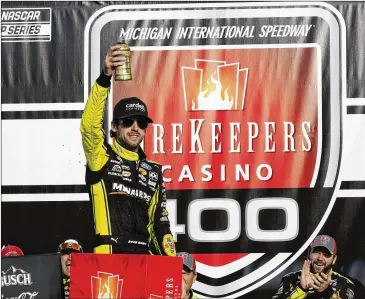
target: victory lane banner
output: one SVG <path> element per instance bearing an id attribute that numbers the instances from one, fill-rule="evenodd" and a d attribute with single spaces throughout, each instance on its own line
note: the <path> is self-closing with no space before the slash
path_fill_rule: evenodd
<path id="1" fill-rule="evenodd" d="M 192 288 L 199 298 L 269 298 L 276 291 L 284 274 L 301 269 L 303 263 L 297 263 L 315 236 L 322 233 L 335 237 L 339 250 L 337 270 L 347 267 L 364 253 L 365 238 L 362 230 L 365 210 L 364 159 L 365 96 L 363 47 L 364 19 L 361 14 L 365 3 L 295 2 L 233 2 L 175 1 L 160 3 L 148 1 L 98 2 L 66 2 L 44 3 L 3 2 L 2 10 L 2 51 L 9 64 L 3 64 L 2 113 L 2 146 L 4 155 L 2 193 L 4 223 L 12 223 L 14 215 L 18 215 L 19 228 L 3 229 L 3 237 L 7 244 L 19 244 L 26 253 L 52 252 L 61 236 L 78 238 L 87 253 L 93 249 L 93 227 L 85 181 L 85 159 L 79 130 L 80 120 L 92 85 L 100 74 L 107 50 L 123 36 L 131 50 L 132 81 L 126 82 L 112 81 L 104 121 L 104 132 L 109 132 L 113 108 L 121 98 L 135 96 L 144 101 L 154 122 L 148 127 L 143 146 L 148 158 L 162 165 L 162 173 L 148 175 L 142 162 L 137 174 L 140 185 L 155 186 L 157 177 L 162 175 L 166 186 L 166 208 L 177 250 L 191 253 L 196 257 L 198 277 Z M 123 278 L 112 269 L 100 269 L 88 277 L 87 287 L 104 297 L 109 284 L 119 285 Z M 127 189 L 120 180 L 122 173 L 115 173 L 115 190 L 134 194 L 135 190 Z M 32 144 L 31 152 L 20 154 L 25 144 Z M 33 230 L 45 237 L 34 243 Z M 13 131 L 22 133 L 22 138 L 13 138 Z M 70 219 L 66 224 L 62 216 L 66 213 Z"/>
<path id="2" fill-rule="evenodd" d="M 168 211 L 180 250 L 201 254 L 219 252 L 227 269 L 225 277 L 221 277 L 218 267 L 205 260 L 200 261 L 202 266 L 212 270 L 198 276 L 194 289 L 200 296 L 239 297 L 278 274 L 301 254 L 321 227 L 333 204 L 339 169 L 342 137 L 340 108 L 343 98 L 343 86 L 340 82 L 343 69 L 340 63 L 342 51 L 342 24 L 332 16 L 336 14 L 325 7 L 313 7 L 309 4 L 255 3 L 208 3 L 210 4 L 168 5 L 140 7 L 138 12 L 127 5 L 116 5 L 94 14 L 86 27 L 85 59 L 86 91 L 99 74 L 103 61 L 103 55 L 119 36 L 124 37 L 131 49 L 132 82 L 112 82 L 108 111 L 109 120 L 114 106 L 120 99 L 135 96 L 143 100 L 149 108 L 149 115 L 153 120 L 143 144 L 146 155 L 163 166 L 162 175 L 168 191 Z M 152 178 L 144 175 L 143 166 L 139 175 L 140 184 L 154 185 Z M 125 190 L 121 183 L 114 187 Z M 164 18 L 160 18 L 162 9 Z M 310 11 L 311 17 L 305 17 Z"/>
<path id="3" fill-rule="evenodd" d="M 181 298 L 182 275 L 182 259 L 174 257 L 124 254 L 102 255 L 104 254 L 75 254 L 72 258 L 70 288 L 70 299 L 90 299 L 109 298 L 124 299 L 128 298 L 133 299 L 137 298 L 160 299 L 177 299 Z"/>
<path id="4" fill-rule="evenodd" d="M 1 287 L 2 299 L 18 298 L 27 299 L 59 299 L 64 298 L 62 279 L 62 272 L 59 254 L 45 254 L 41 255 L 35 255 L 16 257 L 1 258 Z"/>

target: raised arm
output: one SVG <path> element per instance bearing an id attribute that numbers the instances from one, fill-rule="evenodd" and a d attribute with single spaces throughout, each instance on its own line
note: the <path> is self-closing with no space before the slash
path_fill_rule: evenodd
<path id="1" fill-rule="evenodd" d="M 108 96 L 110 84 L 114 68 L 117 66 L 123 65 L 125 60 L 123 54 L 124 52 L 119 50 L 120 46 L 117 45 L 110 47 L 104 61 L 103 71 L 94 84 L 88 97 L 82 117 L 80 129 L 82 137 L 82 142 L 88 166 L 92 171 L 99 171 L 104 166 L 107 161 L 106 149 L 104 144 L 105 142 L 105 133 L 103 129 L 103 119 L 105 107 Z"/>

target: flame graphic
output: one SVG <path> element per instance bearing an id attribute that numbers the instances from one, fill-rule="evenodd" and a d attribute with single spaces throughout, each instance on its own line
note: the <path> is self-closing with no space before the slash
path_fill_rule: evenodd
<path id="1" fill-rule="evenodd" d="M 233 96 L 230 97 L 228 93 L 228 88 L 225 89 L 224 94 L 224 98 L 222 98 L 222 85 L 219 80 L 216 80 L 212 75 L 207 82 L 207 88 L 199 93 L 197 100 L 197 108 L 193 100 L 192 106 L 192 110 L 231 110 L 233 106 L 234 102 Z"/>
<path id="2" fill-rule="evenodd" d="M 99 299 L 106 298 L 112 298 L 111 295 L 109 284 L 109 280 L 106 282 L 105 282 L 103 286 L 98 295 L 98 297 Z"/>
<path id="3" fill-rule="evenodd" d="M 215 60 L 195 59 L 195 67 L 182 66 L 182 78 L 185 107 L 186 111 L 223 110 L 243 110 L 244 106 L 248 76 L 248 68 L 240 68 L 240 62 L 228 63 L 225 61 Z"/>
<path id="4" fill-rule="evenodd" d="M 123 279 L 119 279 L 119 275 L 114 275 L 111 273 L 102 272 L 98 271 L 98 277 L 94 276 L 91 277 L 92 293 L 92 299 L 104 299 L 106 298 L 111 299 L 121 299 L 121 296 L 123 284 Z"/>

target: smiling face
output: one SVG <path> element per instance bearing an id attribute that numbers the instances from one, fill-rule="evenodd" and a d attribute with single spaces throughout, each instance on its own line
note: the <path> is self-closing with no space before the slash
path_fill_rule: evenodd
<path id="1" fill-rule="evenodd" d="M 65 277 L 69 277 L 70 276 L 71 260 L 71 253 L 69 252 L 67 253 L 61 253 L 61 264 L 63 273 Z"/>
<path id="2" fill-rule="evenodd" d="M 337 256 L 335 255 L 330 254 L 326 248 L 322 247 L 316 247 L 311 250 L 311 251 L 309 259 L 310 259 L 311 263 L 311 271 L 314 273 L 327 273 L 331 267 L 335 264 Z"/>
<path id="3" fill-rule="evenodd" d="M 196 280 L 197 276 L 197 273 L 193 271 L 188 272 L 188 271 L 183 270 L 183 286 L 185 289 L 186 294 L 188 294 L 190 290 L 191 289 L 193 284 Z"/>
<path id="4" fill-rule="evenodd" d="M 127 118 L 123 119 L 120 119 L 112 123 L 112 131 L 116 133 L 116 138 L 119 143 L 128 150 L 132 151 L 137 152 L 140 144 L 145 136 L 148 123 L 145 118 Z"/>

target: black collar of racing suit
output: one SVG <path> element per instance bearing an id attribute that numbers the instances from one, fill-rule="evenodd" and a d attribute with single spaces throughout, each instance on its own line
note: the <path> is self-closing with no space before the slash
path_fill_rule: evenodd
<path id="1" fill-rule="evenodd" d="M 114 151 L 121 157 L 131 161 L 135 161 L 142 160 L 146 159 L 146 155 L 140 146 L 139 145 L 138 152 L 129 151 L 124 147 L 115 139 L 114 139 L 113 143 L 111 146 Z"/>

